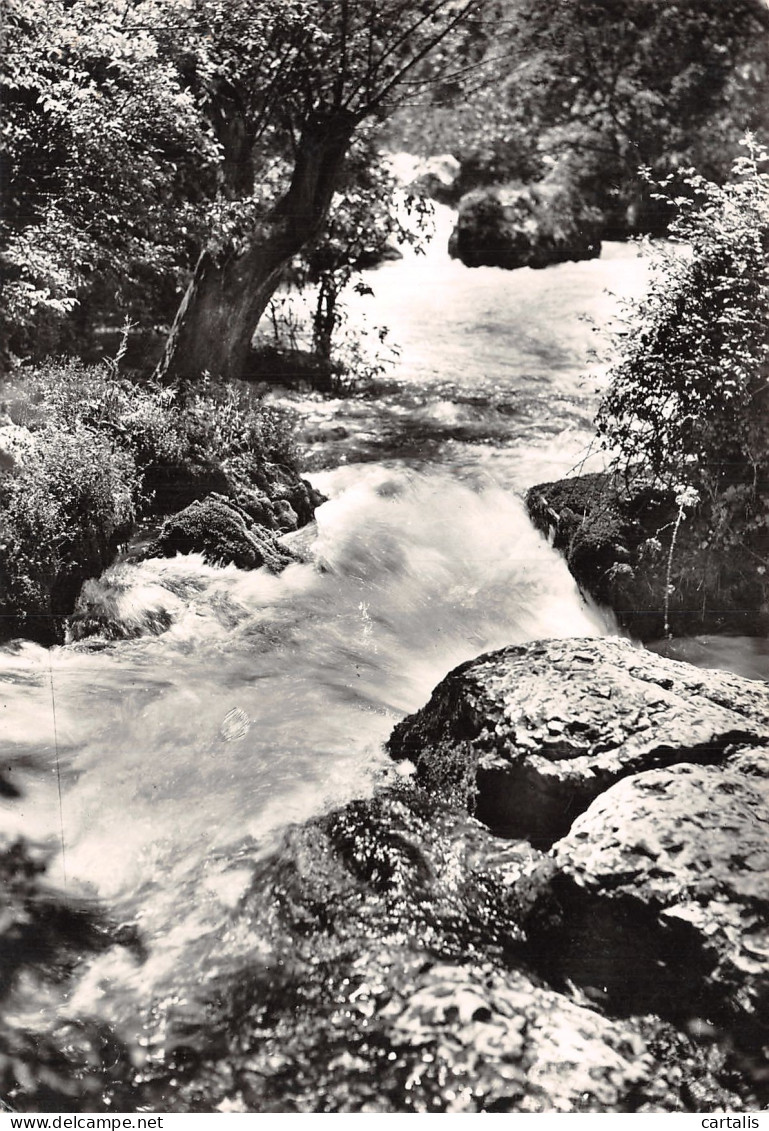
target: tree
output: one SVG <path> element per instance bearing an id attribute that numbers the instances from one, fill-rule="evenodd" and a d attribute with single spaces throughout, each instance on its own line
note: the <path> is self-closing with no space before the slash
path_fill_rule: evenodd
<path id="1" fill-rule="evenodd" d="M 294 261 L 291 280 L 300 290 L 315 286 L 312 320 L 312 351 L 323 363 L 332 364 L 335 334 L 345 320 L 344 308 L 340 301 L 344 291 L 351 286 L 360 294 L 373 295 L 372 287 L 359 275 L 362 270 L 383 261 L 390 246 L 408 244 L 420 252 L 430 229 L 433 210 L 430 202 L 419 194 L 401 193 L 399 206 L 392 204 L 397 194 L 397 182 L 391 170 L 380 159 L 368 138 L 355 139 L 348 155 L 342 177 L 328 213 L 320 239 Z"/>
<path id="2" fill-rule="evenodd" d="M 384 117 L 409 75 L 410 91 L 429 79 L 424 62 L 483 0 L 163 0 L 7 0 L 5 68 L 0 84 L 3 101 L 4 210 L 0 236 L 4 271 L 6 348 L 19 355 L 81 344 L 96 320 L 116 322 L 120 310 L 157 324 L 172 315 L 197 260 L 192 285 L 178 314 L 160 373 L 166 378 L 208 370 L 228 376 L 239 371 L 257 320 L 288 259 L 318 236 L 350 138 L 364 118 Z"/>
<path id="3" fill-rule="evenodd" d="M 767 95 L 766 70 L 754 69 L 743 100 L 736 100 L 733 79 L 749 62 L 759 28 L 755 17 L 762 7 L 753 0 L 735 0 L 726 5 L 717 0 L 686 0 L 672 5 L 665 0 L 550 0 L 543 4 L 527 0 L 521 14 L 521 44 L 529 61 L 522 66 L 531 73 L 515 96 L 523 111 L 538 123 L 542 146 L 558 159 L 567 159 L 571 176 L 584 191 L 592 192 L 603 209 L 610 212 L 613 198 L 621 206 L 642 204 L 645 189 L 638 168 L 648 165 L 658 178 L 691 162 L 696 149 L 710 160 L 702 172 L 724 180 L 739 139 L 747 128 L 761 126 Z M 715 117 L 726 115 L 731 120 L 730 145 L 707 146 L 707 134 Z"/>
<path id="4" fill-rule="evenodd" d="M 4 114 L 0 137 L 3 179 L 3 204 L 0 237 L 4 283 L 3 324 L 6 349 L 19 355 L 60 349 L 60 325 L 74 321 L 81 332 L 98 317 L 140 308 L 158 318 L 170 299 L 176 307 L 175 289 L 191 266 L 204 229 L 206 203 L 215 190 L 219 149 L 214 135 L 204 127 L 198 105 L 173 59 L 162 56 L 157 34 L 158 4 L 142 2 L 128 5 L 125 0 L 7 0 L 4 31 L 4 63 L 0 86 Z"/>
<path id="5" fill-rule="evenodd" d="M 421 68 L 427 58 L 483 5 L 484 0 L 286 0 L 280 5 L 192 0 L 188 8 L 196 25 L 203 18 L 215 45 L 209 51 L 208 104 L 211 120 L 221 124 L 217 136 L 223 152 L 221 168 L 229 229 L 212 235 L 201 254 L 174 323 L 158 373 L 159 379 L 194 378 L 207 370 L 227 379 L 242 374 L 255 329 L 287 263 L 322 232 L 339 174 L 357 128 L 365 119 L 384 115 L 409 79 L 417 88 L 432 79 Z M 273 196 L 260 185 L 255 194 L 251 175 L 268 171 L 252 167 L 256 141 L 274 158 L 269 171 L 278 187 Z M 249 49 L 243 50 L 244 31 L 251 37 Z"/>

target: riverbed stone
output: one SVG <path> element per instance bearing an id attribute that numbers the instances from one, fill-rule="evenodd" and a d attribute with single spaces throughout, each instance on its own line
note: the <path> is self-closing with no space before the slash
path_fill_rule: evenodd
<path id="1" fill-rule="evenodd" d="M 276 573 L 296 558 L 292 553 L 278 543 L 273 532 L 254 523 L 244 511 L 224 496 L 211 494 L 206 499 L 192 503 L 182 511 L 166 520 L 147 551 L 146 557 L 171 557 L 177 554 L 201 553 L 210 564 L 220 565 L 233 564 L 242 569 L 255 569 L 264 566 Z"/>
<path id="2" fill-rule="evenodd" d="M 597 799 L 553 848 L 545 881 L 526 918 L 531 941 L 549 976 L 560 975 L 598 991 L 616 1009 L 653 1011 L 684 1025 L 728 1030 L 738 1046 L 754 1052 L 769 1041 L 769 749 L 743 752 L 725 766 L 682 764 L 648 771 L 621 781 Z"/>
<path id="3" fill-rule="evenodd" d="M 461 198 L 456 224 L 449 241 L 448 253 L 468 267 L 491 266 L 512 269 L 524 267 L 540 268 L 570 260 L 582 260 L 597 257 L 600 253 L 601 218 L 560 185 L 543 182 L 526 186 L 502 186 L 472 191 Z"/>
<path id="4" fill-rule="evenodd" d="M 601 605 L 611 608 L 623 628 L 644 642 L 662 638 L 669 631 L 678 636 L 711 633 L 764 636 L 769 632 L 769 576 L 762 564 L 769 548 L 765 527 L 746 528 L 720 550 L 712 545 L 712 516 L 697 507 L 685 514 L 672 541 L 678 513 L 674 491 L 639 480 L 633 482 L 601 472 L 538 485 L 527 491 L 526 506 L 533 523 L 563 555 L 579 587 Z"/>
<path id="5" fill-rule="evenodd" d="M 228 928 L 244 955 L 240 969 L 226 972 L 218 960 L 215 979 L 208 982 L 200 969 L 179 972 L 195 982 L 178 988 L 181 1006 L 167 1015 L 166 1081 L 147 1071 L 148 1099 L 171 1110 L 342 1112 L 505 1112 L 667 1110 L 741 1108 L 741 1098 L 725 1088 L 692 1041 L 655 1019 L 607 1018 L 584 997 L 554 990 L 526 962 L 510 896 L 521 876 L 541 866 L 545 857 L 525 842 L 502 841 L 465 814 L 406 783 L 369 800 L 355 802 L 291 830 L 270 856 L 256 860 L 252 883 Z"/>
<path id="6" fill-rule="evenodd" d="M 414 762 L 418 779 L 434 791 L 465 796 L 479 818 L 496 830 L 547 843 L 565 834 L 576 817 L 616 781 L 640 771 L 682 762 L 723 763 L 735 745 L 761 745 L 769 739 L 769 685 L 721 672 L 701 670 L 647 653 L 625 640 L 610 638 L 552 640 L 512 646 L 460 665 L 438 685 L 426 706 L 397 725 L 387 745 L 392 758 Z"/>
<path id="7" fill-rule="evenodd" d="M 246 455 L 230 458 L 224 465 L 232 485 L 229 495 L 253 520 L 280 533 L 287 533 L 305 525 L 313 520 L 316 508 L 326 501 L 326 497 L 289 467 L 270 461 L 255 461 Z"/>

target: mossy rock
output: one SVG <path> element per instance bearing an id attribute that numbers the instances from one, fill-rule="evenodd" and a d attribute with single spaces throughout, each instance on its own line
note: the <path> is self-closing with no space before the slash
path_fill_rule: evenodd
<path id="1" fill-rule="evenodd" d="M 682 1033 L 667 1041 L 665 1061 L 654 1054 L 652 1040 L 662 1043 L 667 1031 L 657 1020 L 610 1019 L 546 984 L 519 954 L 522 939 L 508 895 L 524 872 L 542 861 L 530 846 L 493 837 L 465 815 L 406 785 L 349 805 L 289 831 L 273 854 L 255 861 L 252 885 L 233 914 L 232 931 L 254 939 L 253 951 L 228 971 L 218 961 L 215 979 L 201 980 L 199 970 L 180 970 L 179 1005 L 168 1011 L 164 1062 L 144 1071 L 147 1103 L 166 1110 L 280 1112 L 495 1112 L 681 1110 L 700 1084 L 696 1108 L 740 1110 L 740 1097 L 722 1088 L 700 1053 Z"/>
<path id="2" fill-rule="evenodd" d="M 601 217 L 560 186 L 543 183 L 524 187 L 507 186 L 471 192 L 461 199 L 456 226 L 449 240 L 449 254 L 469 267 L 493 266 L 509 269 L 524 267 L 541 268 L 566 261 L 594 258 L 600 254 Z"/>
<path id="3" fill-rule="evenodd" d="M 534 525 L 562 552 L 579 587 L 597 602 L 613 610 L 621 626 L 642 641 L 656 640 L 670 632 L 674 637 L 710 633 L 762 636 L 769 632 L 769 575 L 760 569 L 767 547 L 748 537 L 720 552 L 712 548 L 711 521 L 701 508 L 685 514 L 672 545 L 678 510 L 673 491 L 597 473 L 534 486 L 527 494 L 526 505 Z M 667 626 L 665 612 L 669 562 L 671 588 L 668 593 Z"/>
<path id="4" fill-rule="evenodd" d="M 167 519 L 146 552 L 146 557 L 170 557 L 180 554 L 201 553 L 209 564 L 220 565 L 232 564 L 243 570 L 256 569 L 265 566 L 273 572 L 278 572 L 295 559 L 291 552 L 279 544 L 271 531 L 252 522 L 246 513 L 225 497 L 213 494 L 203 500 L 194 502 L 177 514 Z"/>

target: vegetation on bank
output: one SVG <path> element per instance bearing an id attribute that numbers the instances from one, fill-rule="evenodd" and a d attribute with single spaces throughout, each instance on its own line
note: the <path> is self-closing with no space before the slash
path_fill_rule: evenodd
<path id="1" fill-rule="evenodd" d="M 136 383 L 120 376 L 108 365 L 88 366 L 72 360 L 45 364 L 18 374 L 15 383 L 4 390 L 5 426 L 0 429 L 0 450 L 6 466 L 0 477 L 0 603 L 4 636 L 23 635 L 47 642 L 63 639 L 64 619 L 71 611 L 83 580 L 103 571 L 140 518 L 169 513 L 213 491 L 238 499 L 250 493 L 254 504 L 277 468 L 294 480 L 299 472 L 291 415 L 263 403 L 252 387 L 208 381 L 193 388 Z"/>
<path id="2" fill-rule="evenodd" d="M 659 194 L 661 200 L 670 200 L 675 211 L 669 225 L 670 243 L 649 248 L 651 275 L 647 292 L 626 311 L 626 321 L 614 342 L 618 357 L 612 367 L 610 384 L 598 417 L 599 431 L 615 454 L 614 467 L 626 474 L 649 474 L 669 485 L 683 483 L 694 489 L 713 511 L 730 503 L 746 506 L 763 526 L 769 504 L 769 195 L 769 153 L 747 139 L 748 152 L 734 163 L 731 179 L 722 187 L 691 171 L 683 177 L 675 197 Z"/>
<path id="3" fill-rule="evenodd" d="M 748 137 L 746 154 L 735 161 L 731 179 L 721 186 L 691 171 L 657 195 L 671 212 L 670 242 L 647 248 L 652 276 L 645 295 L 628 307 L 613 345 L 615 359 L 597 421 L 602 441 L 610 456 L 608 474 L 583 476 L 531 489 L 528 507 L 537 527 L 552 531 L 577 580 L 594 598 L 614 609 L 624 627 L 644 640 L 675 634 L 723 632 L 763 636 L 769 624 L 769 154 Z"/>
<path id="4" fill-rule="evenodd" d="M 618 355 L 598 417 L 599 432 L 613 455 L 611 470 L 632 496 L 649 488 L 666 491 L 677 508 L 662 541 L 655 532 L 638 549 L 652 569 L 666 551 L 663 603 L 667 609 L 671 588 L 699 586 L 705 603 L 718 604 L 722 574 L 740 572 L 742 585 L 765 591 L 769 559 L 769 154 L 748 137 L 746 154 L 735 161 L 731 179 L 722 187 L 693 172 L 684 177 L 672 202 L 675 212 L 670 224 L 671 243 L 651 250 L 651 279 L 646 294 L 634 304 L 615 343 Z M 686 552 L 676 553 L 684 522 L 692 533 L 683 535 Z"/>

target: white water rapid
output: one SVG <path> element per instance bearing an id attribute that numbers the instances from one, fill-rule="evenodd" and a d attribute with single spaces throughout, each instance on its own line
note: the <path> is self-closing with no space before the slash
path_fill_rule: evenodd
<path id="1" fill-rule="evenodd" d="M 331 498 L 318 512 L 312 563 L 292 565 L 279 576 L 206 566 L 198 556 L 114 567 L 99 583 L 116 593 L 122 616 L 139 625 L 161 611 L 172 623 L 166 633 L 95 647 L 75 645 L 47 650 L 25 643 L 0 650 L 1 721 L 3 750 L 30 763 L 17 777 L 23 799 L 3 804 L 7 825 L 56 846 L 49 877 L 74 893 L 103 898 L 116 918 L 137 923 L 150 952 L 143 966 L 118 952 L 96 960 L 67 1005 L 140 1026 L 151 1004 L 172 993 L 174 971 L 184 966 L 202 980 L 245 941 L 222 932 L 224 917 L 248 877 L 237 861 L 244 845 L 269 848 L 278 829 L 370 790 L 390 768 L 381 748 L 395 721 L 424 703 L 435 683 L 458 663 L 488 649 L 541 637 L 603 634 L 612 625 L 581 600 L 562 561 L 532 529 L 518 496 L 526 486 L 566 473 L 588 453 L 598 374 L 589 355 L 597 336 L 586 317 L 602 328 L 616 308 L 615 294 L 632 295 L 644 287 L 644 262 L 633 249 L 610 244 L 601 260 L 534 271 L 468 270 L 445 255 L 447 213 L 441 211 L 438 235 L 426 255 L 386 264 L 369 278 L 377 296 L 358 304 L 402 346 L 399 364 L 377 394 L 343 398 L 285 395 L 299 410 L 314 482 Z M 61 826 L 56 768 L 58 758 L 62 788 Z"/>

